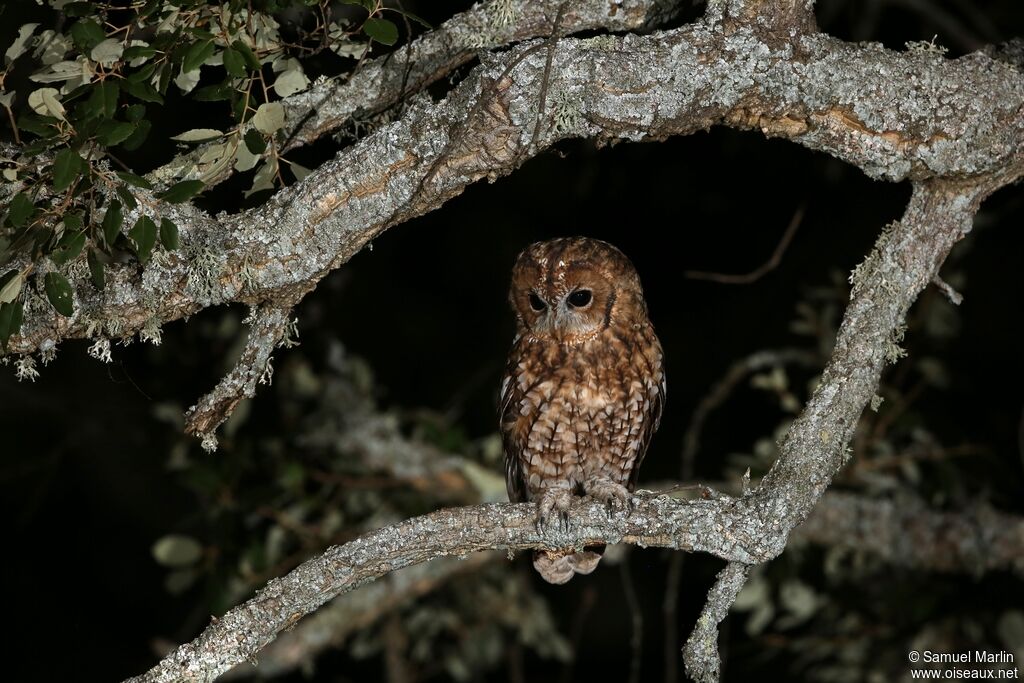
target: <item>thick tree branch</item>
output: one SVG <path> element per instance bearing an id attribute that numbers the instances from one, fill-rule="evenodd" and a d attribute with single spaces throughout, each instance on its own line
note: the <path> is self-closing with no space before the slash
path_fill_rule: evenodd
<path id="1" fill-rule="evenodd" d="M 404 567 L 446 556 L 459 556 L 485 549 L 522 550 L 533 548 L 555 549 L 593 544 L 626 542 L 642 546 L 666 547 L 706 551 L 728 559 L 751 563 L 766 560 L 770 551 L 758 538 L 764 533 L 759 522 L 743 512 L 743 502 L 727 497 L 696 501 L 680 501 L 648 494 L 639 496 L 633 512 L 612 515 L 599 503 L 584 501 L 573 507 L 571 528 L 537 528 L 534 504 L 489 504 L 439 511 L 375 531 L 309 560 L 282 578 L 273 580 L 253 598 L 213 622 L 197 640 L 177 648 L 155 668 L 131 681 L 210 681 L 237 664 L 251 659 L 274 637 L 335 596 Z"/>
<path id="2" fill-rule="evenodd" d="M 507 0 L 493 0 L 479 3 L 389 54 L 365 62 L 349 78 L 320 81 L 308 90 L 284 100 L 286 141 L 281 151 L 285 152 L 313 142 L 358 118 L 369 118 L 384 111 L 476 58 L 481 51 L 501 47 L 521 41 L 551 35 L 554 17 L 564 0 L 527 0 L 511 6 Z M 560 29 L 564 35 L 597 29 L 612 31 L 632 31 L 649 28 L 670 17 L 675 11 L 672 4 L 657 0 L 624 0 L 611 5 L 605 0 L 574 0 L 568 4 Z M 184 178 L 198 178 L 200 160 L 214 143 L 206 143 L 149 173 L 148 177 L 158 184 Z M 203 177 L 208 186 L 222 182 L 233 174 L 234 168 L 228 163 L 215 177 Z M 243 133 L 252 127 L 251 123 L 242 127 Z"/>
<path id="3" fill-rule="evenodd" d="M 994 510 L 988 505 L 978 504 L 958 512 L 930 511 L 920 499 L 906 497 L 889 500 L 878 500 L 843 492 L 828 492 L 803 525 L 794 530 L 793 538 L 812 543 L 867 553 L 891 565 L 944 573 L 959 572 L 979 574 L 989 571 L 1012 571 L 1024 579 L 1024 519 Z"/>
<path id="4" fill-rule="evenodd" d="M 261 207 L 237 216 L 214 220 L 186 207 L 158 207 L 180 225 L 187 258 L 172 255 L 142 272 L 133 264 L 110 269 L 105 293 L 96 295 L 85 272 L 74 280 L 78 307 L 74 318 L 63 318 L 43 304 L 27 312 L 22 334 L 11 339 L 11 353 L 30 353 L 42 343 L 87 336 L 97 323 L 118 317 L 122 335 L 134 334 L 148 322 L 167 322 L 220 302 L 294 301 L 383 230 L 438 207 L 476 180 L 507 174 L 528 158 L 566 137 L 645 139 L 688 133 L 718 124 L 758 129 L 837 156 L 880 178 L 966 177 L 989 173 L 1018 174 L 1024 158 L 1024 74 L 980 54 L 949 61 L 926 54 L 890 52 L 873 46 L 853 45 L 817 34 L 796 37 L 791 45 L 777 46 L 751 28 L 723 35 L 706 22 L 655 35 L 560 40 L 555 46 L 546 112 L 535 111 L 547 55 L 537 50 L 517 63 L 527 44 L 479 68 L 441 103 L 413 105 L 401 119 L 378 130 Z M 542 124 L 534 140 L 538 115 Z"/>
<path id="5" fill-rule="evenodd" d="M 861 495 L 832 491 L 826 492 L 807 520 L 791 532 L 791 544 L 800 542 L 866 554 L 889 565 L 929 572 L 981 574 L 990 571 L 1012 571 L 1024 578 L 1024 518 L 1000 512 L 981 503 L 953 513 L 930 510 L 919 499 L 880 500 Z M 458 578 L 505 559 L 498 552 L 473 554 L 463 560 L 445 558 L 392 573 L 387 582 L 375 582 L 356 591 L 343 594 L 281 635 L 258 654 L 256 667 L 245 662 L 231 670 L 224 678 L 246 677 L 271 678 L 283 675 L 312 662 L 323 650 L 340 646 L 348 637 L 394 611 Z M 678 656 L 679 644 L 673 641 L 673 660 Z M 659 484 L 651 484 L 653 490 L 665 488 Z"/>
<path id="6" fill-rule="evenodd" d="M 419 565 L 414 565 L 390 574 L 387 581 L 377 581 L 358 590 L 343 594 L 278 637 L 259 654 L 255 664 L 243 663 L 223 676 L 223 680 L 251 677 L 260 678 L 272 678 L 284 675 L 310 662 L 320 653 L 327 649 L 339 647 L 351 636 L 454 580 L 471 574 L 500 561 L 505 561 L 505 557 L 497 552 L 485 552 L 471 555 L 464 559 L 450 557 Z"/>

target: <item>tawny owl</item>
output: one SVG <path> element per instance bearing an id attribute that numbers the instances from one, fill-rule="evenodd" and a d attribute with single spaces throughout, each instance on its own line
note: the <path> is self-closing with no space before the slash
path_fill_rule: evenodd
<path id="1" fill-rule="evenodd" d="M 575 237 L 534 243 L 519 255 L 513 268 L 509 300 L 516 316 L 517 330 L 502 386 L 500 406 L 508 494 L 512 502 L 538 501 L 538 522 L 545 524 L 555 512 L 563 519 L 575 495 L 586 494 L 617 510 L 628 507 L 641 461 L 659 423 L 666 394 L 661 345 L 650 322 L 639 278 L 630 260 L 613 245 L 594 239 Z M 604 546 L 577 552 L 535 552 L 534 566 L 547 582 L 566 583 L 573 575 L 593 572 Z"/>

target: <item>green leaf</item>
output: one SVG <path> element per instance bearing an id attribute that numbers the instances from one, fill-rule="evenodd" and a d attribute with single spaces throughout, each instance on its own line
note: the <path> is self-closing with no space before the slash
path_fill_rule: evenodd
<path id="1" fill-rule="evenodd" d="M 127 107 L 125 111 L 126 119 L 133 122 L 138 122 L 145 116 L 146 110 L 145 106 L 141 104 L 135 104 Z"/>
<path id="2" fill-rule="evenodd" d="M 260 62 L 253 51 L 247 44 L 240 40 L 237 40 L 232 43 L 232 48 L 238 52 L 243 58 L 247 65 L 249 70 L 255 71 L 261 68 Z"/>
<path id="3" fill-rule="evenodd" d="M 161 8 L 162 4 L 162 0 L 149 0 L 139 11 L 138 17 L 140 21 L 146 18 L 154 12 Z"/>
<path id="4" fill-rule="evenodd" d="M 70 34 L 75 45 L 82 52 L 86 54 L 96 45 L 106 39 L 106 35 L 101 26 L 95 21 L 91 19 L 82 19 L 73 24 L 70 29 Z"/>
<path id="5" fill-rule="evenodd" d="M 237 50 L 233 48 L 226 48 L 223 54 L 223 63 L 226 70 L 229 74 L 238 77 L 245 77 L 248 72 L 247 63 L 245 57 Z"/>
<path id="6" fill-rule="evenodd" d="M 48 299 L 58 313 L 66 317 L 70 317 L 73 313 L 74 308 L 72 290 L 70 285 L 64 276 L 55 271 L 48 272 L 44 279 L 44 288 Z"/>
<path id="7" fill-rule="evenodd" d="M 202 556 L 202 546 L 192 537 L 181 535 L 168 535 L 159 539 L 152 547 L 151 551 L 154 558 L 160 565 L 177 568 L 189 566 L 196 563 Z"/>
<path id="8" fill-rule="evenodd" d="M 85 161 L 79 156 L 77 152 L 71 149 L 64 149 L 56 155 L 52 168 L 53 176 L 53 188 L 55 192 L 61 192 L 68 188 L 78 179 L 86 165 Z"/>
<path id="9" fill-rule="evenodd" d="M 20 228 L 24 226 L 35 209 L 34 204 L 25 192 L 19 192 L 11 201 L 8 210 L 7 219 L 12 226 Z"/>
<path id="10" fill-rule="evenodd" d="M 177 249 L 179 245 L 178 229 L 175 223 L 166 218 L 162 218 L 160 226 L 160 240 L 165 249 L 172 251 Z"/>
<path id="11" fill-rule="evenodd" d="M 146 216 L 142 216 L 136 222 L 128 234 L 135 244 L 137 254 L 140 260 L 144 263 L 148 261 L 156 242 L 158 229 L 156 225 L 150 217 Z"/>
<path id="12" fill-rule="evenodd" d="M 141 67 L 139 70 L 126 74 L 124 80 L 128 82 L 140 83 L 138 82 L 148 81 L 158 67 L 158 63 L 151 63 Z"/>
<path id="13" fill-rule="evenodd" d="M 184 56 L 181 69 L 183 73 L 195 70 L 204 62 L 214 54 L 215 46 L 212 39 L 207 39 L 195 43 L 189 47 Z"/>
<path id="14" fill-rule="evenodd" d="M 406 10 L 399 10 L 399 13 L 408 19 L 418 23 L 429 30 L 433 28 L 431 24 L 422 18 L 415 14 Z"/>
<path id="15" fill-rule="evenodd" d="M 64 215 L 63 219 L 64 229 L 65 233 L 70 232 L 81 231 L 84 226 L 84 221 L 82 212 L 76 212 L 74 213 L 69 213 Z"/>
<path id="16" fill-rule="evenodd" d="M 163 98 L 152 85 L 145 81 L 138 82 L 127 79 L 124 79 L 122 85 L 124 90 L 129 94 L 137 99 L 148 102 L 163 104 Z"/>
<path id="17" fill-rule="evenodd" d="M 154 47 L 139 45 L 125 48 L 121 58 L 125 61 L 130 61 L 139 58 L 148 58 L 153 56 L 158 52 Z"/>
<path id="18" fill-rule="evenodd" d="M 58 244 L 57 248 L 50 254 L 50 258 L 58 265 L 62 265 L 76 258 L 81 252 L 85 244 L 86 236 L 83 230 L 79 232 L 66 232 Z"/>
<path id="19" fill-rule="evenodd" d="M 108 246 L 112 246 L 120 233 L 123 223 L 123 216 L 121 203 L 115 200 L 108 207 L 102 223 L 103 236 L 105 241 Z"/>
<path id="20" fill-rule="evenodd" d="M 17 333 L 20 329 L 23 318 L 23 304 L 20 302 L 6 302 L 0 305 L 0 343 L 6 351 L 10 336 Z"/>
<path id="21" fill-rule="evenodd" d="M 151 121 L 144 119 L 137 123 L 134 131 L 131 136 L 121 144 L 121 148 L 127 151 L 133 151 L 139 148 L 146 139 L 152 127 Z"/>
<path id="22" fill-rule="evenodd" d="M 264 136 L 255 130 L 251 129 L 245 133 L 244 138 L 245 145 L 249 152 L 256 156 L 263 154 L 267 146 L 267 142 Z"/>
<path id="23" fill-rule="evenodd" d="M 120 185 L 115 188 L 115 191 L 120 198 L 123 204 L 131 210 L 135 209 L 139 205 L 133 194 L 129 191 L 125 185 Z"/>
<path id="24" fill-rule="evenodd" d="M 172 76 L 172 70 L 169 64 L 165 64 L 160 68 L 159 81 L 156 89 L 162 94 L 166 93 Z"/>
<path id="25" fill-rule="evenodd" d="M 17 122 L 18 130 L 27 131 L 44 138 L 52 137 L 56 134 L 59 121 L 51 117 L 45 117 L 30 113 L 23 113 L 18 118 Z"/>
<path id="26" fill-rule="evenodd" d="M 367 19 L 363 26 L 364 33 L 372 39 L 385 45 L 392 46 L 398 41 L 398 30 L 396 25 L 392 22 L 386 19 L 372 17 Z"/>
<path id="27" fill-rule="evenodd" d="M 105 123 L 100 128 L 98 138 L 101 143 L 108 147 L 113 147 L 127 140 L 135 132 L 136 124 L 127 122 L 110 121 Z"/>
<path id="28" fill-rule="evenodd" d="M 113 117 L 116 113 L 120 89 L 119 83 L 115 80 L 109 79 L 98 83 L 94 86 L 87 105 L 90 115 L 96 116 L 109 119 Z"/>
<path id="29" fill-rule="evenodd" d="M 15 300 L 21 291 L 24 279 L 23 273 L 16 269 L 9 271 L 0 277 L 0 302 L 4 303 L 8 303 Z"/>
<path id="30" fill-rule="evenodd" d="M 214 40 L 217 36 L 212 32 L 206 29 L 197 26 L 186 28 L 187 33 L 188 33 L 194 37 L 206 40 Z M 206 4 L 201 2 L 192 2 L 195 5 Z"/>
<path id="31" fill-rule="evenodd" d="M 91 248 L 87 254 L 87 260 L 90 271 L 91 281 L 95 288 L 102 291 L 105 285 L 104 264 L 100 259 L 97 251 Z"/>
<path id="32" fill-rule="evenodd" d="M 121 180 L 133 186 L 149 190 L 154 186 L 145 178 L 130 172 L 118 171 L 116 173 Z"/>
<path id="33" fill-rule="evenodd" d="M 180 203 L 188 200 L 200 192 L 204 187 L 204 183 L 199 180 L 185 180 L 174 185 L 164 192 L 157 195 L 158 198 L 169 203 Z"/>

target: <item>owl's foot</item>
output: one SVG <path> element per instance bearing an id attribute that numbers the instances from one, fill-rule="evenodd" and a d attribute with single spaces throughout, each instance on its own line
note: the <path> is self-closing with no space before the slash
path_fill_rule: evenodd
<path id="1" fill-rule="evenodd" d="M 553 513 L 557 511 L 560 525 L 564 529 L 568 528 L 568 511 L 574 501 L 570 489 L 558 487 L 545 490 L 542 495 L 538 504 L 538 514 L 537 523 L 539 530 L 549 525 Z"/>
<path id="2" fill-rule="evenodd" d="M 633 496 L 626 487 L 607 478 L 598 478 L 594 477 L 584 482 L 584 490 L 589 496 L 607 506 L 611 512 L 627 511 L 633 508 Z"/>

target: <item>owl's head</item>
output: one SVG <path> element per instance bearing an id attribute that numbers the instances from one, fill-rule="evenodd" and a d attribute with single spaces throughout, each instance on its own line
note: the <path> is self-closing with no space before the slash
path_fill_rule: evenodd
<path id="1" fill-rule="evenodd" d="M 639 278 L 630 260 L 614 246 L 599 240 L 583 237 L 572 237 L 534 243 L 520 253 L 513 268 L 510 301 L 522 332 L 543 339 L 552 339 L 562 343 L 578 343 L 594 336 L 604 329 L 645 322 L 647 314 Z"/>

